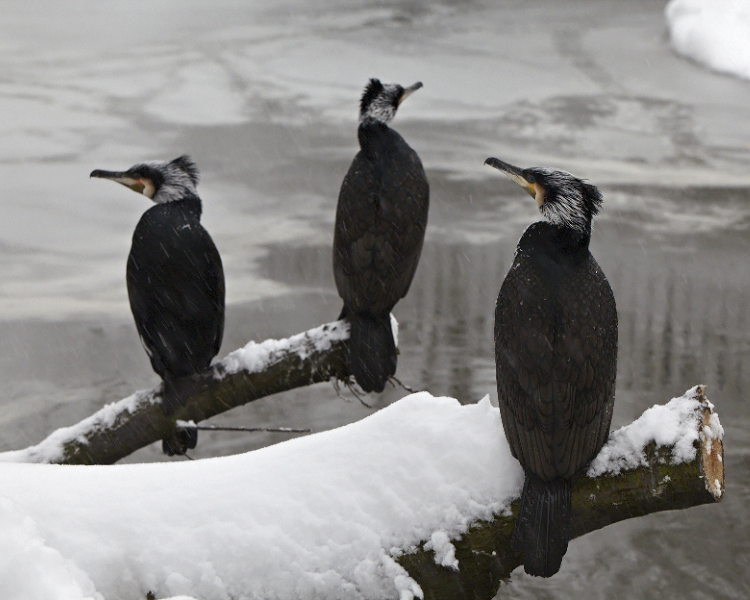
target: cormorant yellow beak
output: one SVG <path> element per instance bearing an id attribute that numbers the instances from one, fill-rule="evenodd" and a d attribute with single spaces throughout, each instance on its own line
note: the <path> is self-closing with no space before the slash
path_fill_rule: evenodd
<path id="1" fill-rule="evenodd" d="M 124 172 L 115 172 L 100 170 L 95 170 L 91 172 L 90 177 L 106 179 L 119 183 L 140 194 L 144 194 L 144 191 L 149 187 L 150 183 L 149 181 L 141 179 L 135 179 L 129 176 Z"/>
<path id="2" fill-rule="evenodd" d="M 525 191 L 535 199 L 540 208 L 544 202 L 544 193 L 542 188 L 538 184 L 529 182 L 522 174 L 522 169 L 502 161 L 496 158 L 491 157 L 486 159 L 484 164 L 489 165 L 501 171 L 512 180 L 522 187 Z"/>
<path id="3" fill-rule="evenodd" d="M 404 89 L 404 92 L 397 102 L 399 106 L 405 99 L 417 90 L 424 86 L 421 81 L 416 83 L 409 87 Z"/>

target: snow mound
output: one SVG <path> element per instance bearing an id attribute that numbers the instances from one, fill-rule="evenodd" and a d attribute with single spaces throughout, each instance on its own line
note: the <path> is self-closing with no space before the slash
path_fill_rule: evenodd
<path id="1" fill-rule="evenodd" d="M 473 522 L 506 512 L 522 488 L 523 472 L 507 446 L 499 414 L 486 397 L 475 405 L 461 406 L 457 400 L 421 392 L 407 397 L 354 424 L 237 456 L 188 462 L 89 467 L 0 462 L 0 599 L 94 600 L 153 597 L 172 600 L 327 599 L 421 598 L 422 591 L 395 559 L 420 543 L 433 550 L 437 564 L 457 569 L 455 541 Z M 643 448 L 650 443 L 673 447 L 674 462 L 694 460 L 699 437 L 710 455 L 713 440 L 722 440 L 723 430 L 715 412 L 704 418 L 703 390 L 697 386 L 664 406 L 651 407 L 635 422 L 614 432 L 588 471 L 591 477 L 645 464 Z"/>
<path id="2" fill-rule="evenodd" d="M 422 595 L 419 587 L 395 560 L 400 551 L 429 539 L 441 564 L 455 566 L 454 548 L 450 541 L 477 519 L 489 519 L 519 494 L 523 476 L 504 439 L 499 413 L 486 398 L 474 405 L 462 406 L 455 400 L 418 392 L 354 424 L 237 456 L 180 463 L 81 467 L 53 465 L 0 463 L 0 594 L 2 599 L 99 600 L 106 598 L 144 598 L 149 591 L 157 598 L 190 597 L 206 600 L 297 598 L 407 599 Z"/>
<path id="3" fill-rule="evenodd" d="M 665 14 L 673 47 L 678 53 L 714 70 L 750 79 L 750 0 L 671 0 L 665 8 Z"/>
<path id="4" fill-rule="evenodd" d="M 63 600 L 103 600 L 102 596 L 95 591 L 94 585 L 85 573 L 57 550 L 48 546 L 33 519 L 17 509 L 13 502 L 5 498 L 0 498 L 0 580 L 1 597 L 10 599 L 33 598 Z"/>

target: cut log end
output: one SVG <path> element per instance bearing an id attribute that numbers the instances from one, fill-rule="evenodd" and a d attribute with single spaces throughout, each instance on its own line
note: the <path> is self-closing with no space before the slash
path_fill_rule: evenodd
<path id="1" fill-rule="evenodd" d="M 709 402 L 705 396 L 705 385 L 698 385 L 696 389 L 696 395 L 702 406 L 701 430 L 699 436 L 699 446 L 700 472 L 704 480 L 706 490 L 713 498 L 715 502 L 720 502 L 724 495 L 724 468 L 723 431 L 714 410 L 713 404 Z"/>

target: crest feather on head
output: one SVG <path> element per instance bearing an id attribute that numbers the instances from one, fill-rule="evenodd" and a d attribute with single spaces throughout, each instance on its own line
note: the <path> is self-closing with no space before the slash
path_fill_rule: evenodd
<path id="1" fill-rule="evenodd" d="M 199 179 L 199 171 L 196 165 L 189 155 L 185 154 L 171 161 L 170 164 L 174 165 L 185 172 L 193 183 L 193 186 L 197 186 Z"/>
<path id="2" fill-rule="evenodd" d="M 377 96 L 383 93 L 384 87 L 380 80 L 376 78 L 371 78 L 364 91 L 360 103 L 360 114 L 364 114 L 369 106 Z"/>

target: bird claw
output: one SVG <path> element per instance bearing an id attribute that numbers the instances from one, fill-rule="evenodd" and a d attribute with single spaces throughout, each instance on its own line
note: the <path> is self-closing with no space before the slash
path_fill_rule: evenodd
<path id="1" fill-rule="evenodd" d="M 162 452 L 168 456 L 181 455 L 187 456 L 186 451 L 196 447 L 198 438 L 198 431 L 195 426 L 177 425 L 171 436 L 167 437 L 162 440 Z"/>
<path id="2" fill-rule="evenodd" d="M 424 391 L 422 390 L 417 390 L 405 384 L 393 375 L 388 378 L 388 380 L 394 387 L 399 386 L 405 390 L 410 393 L 415 393 L 419 391 Z"/>
<path id="3" fill-rule="evenodd" d="M 335 390 L 338 397 L 342 398 L 345 402 L 351 402 L 351 399 L 343 395 L 341 392 L 340 384 L 343 383 L 344 385 L 355 398 L 364 406 L 371 409 L 374 407 L 363 400 L 364 396 L 356 386 L 356 382 L 353 377 L 350 377 L 345 380 L 334 379 L 333 384 Z"/>

